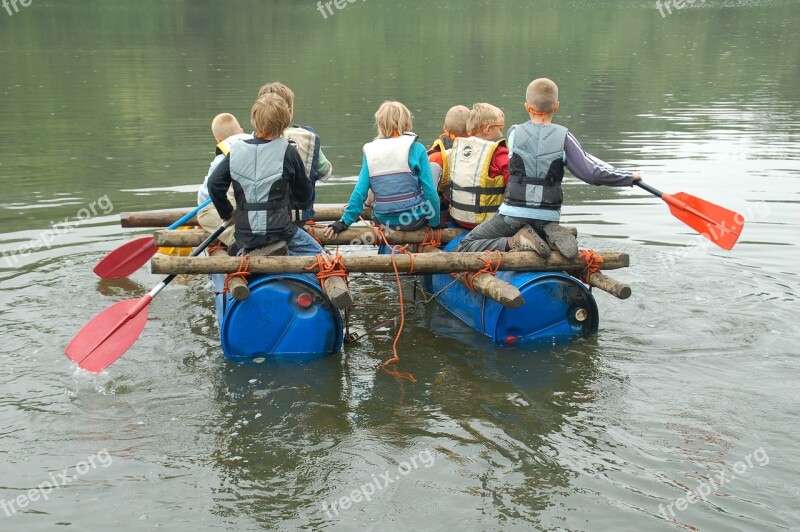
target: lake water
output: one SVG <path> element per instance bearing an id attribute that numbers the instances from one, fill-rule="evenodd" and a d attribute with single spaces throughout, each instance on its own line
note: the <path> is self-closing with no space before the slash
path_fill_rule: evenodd
<path id="1" fill-rule="evenodd" d="M 310 0 L 171 1 L 37 0 L 0 9 L 0 184 L 0 298 L 0 530 L 206 530 L 311 529 L 800 530 L 800 455 L 797 450 L 800 366 L 797 292 L 800 185 L 800 4 L 795 0 L 716 0 L 660 3 L 618 0 L 353 2 L 329 11 Z M 148 327 L 130 351 L 105 373 L 92 377 L 77 371 L 62 353 L 67 342 L 93 315 L 117 301 L 141 296 L 160 280 L 145 268 L 124 281 L 99 281 L 91 269 L 107 252 L 144 231 L 122 230 L 119 212 L 191 205 L 214 150 L 209 121 L 217 112 L 233 112 L 244 125 L 259 85 L 281 79 L 297 92 L 296 119 L 318 129 L 335 178 L 317 193 L 322 202 L 346 202 L 359 168 L 361 146 L 375 135 L 371 117 L 383 99 L 399 99 L 414 111 L 416 132 L 428 143 L 438 134 L 447 107 L 487 100 L 505 109 L 508 124 L 522 122 L 525 86 L 536 76 L 552 77 L 561 86 L 559 122 L 569 127 L 591 153 L 621 167 L 641 170 L 647 182 L 667 192 L 684 191 L 743 213 L 748 223 L 736 248 L 728 253 L 702 241 L 658 200 L 640 190 L 591 187 L 571 178 L 565 187 L 564 221 L 579 228 L 582 247 L 630 253 L 631 268 L 614 273 L 635 291 L 627 302 L 599 293 L 600 334 L 586 341 L 539 351 L 495 347 L 432 303 L 410 317 L 400 344 L 401 367 L 415 374 L 418 383 L 399 383 L 377 368 L 390 354 L 394 330 L 379 330 L 333 357 L 305 366 L 236 367 L 226 362 L 219 347 L 212 301 L 200 277 L 173 283 L 151 306 Z M 389 277 L 357 277 L 355 324 L 371 325 L 398 312 Z M 40 491 L 35 487 L 57 481 L 62 487 Z"/>

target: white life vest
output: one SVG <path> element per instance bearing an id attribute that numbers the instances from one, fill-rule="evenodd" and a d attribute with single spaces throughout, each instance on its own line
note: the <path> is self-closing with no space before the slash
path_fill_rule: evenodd
<path id="1" fill-rule="evenodd" d="M 489 174 L 493 157 L 498 147 L 507 145 L 505 139 L 494 142 L 472 137 L 467 138 L 457 138 L 447 155 L 449 162 L 449 176 L 443 177 L 443 181 L 447 180 L 451 191 L 450 214 L 454 220 L 470 224 L 478 224 L 491 218 L 497 211 L 503 202 L 505 187 L 505 179 L 503 175 L 493 176 Z"/>

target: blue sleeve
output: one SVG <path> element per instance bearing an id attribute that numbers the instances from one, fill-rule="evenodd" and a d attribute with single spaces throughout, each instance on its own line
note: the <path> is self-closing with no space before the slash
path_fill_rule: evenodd
<path id="1" fill-rule="evenodd" d="M 429 212 L 433 213 L 428 215 L 429 225 L 433 227 L 440 225 L 440 206 L 438 193 L 433 178 L 425 146 L 420 143 L 415 142 L 412 146 L 409 163 L 412 170 L 418 177 L 426 203 L 430 206 Z"/>
<path id="2" fill-rule="evenodd" d="M 363 211 L 364 206 L 370 187 L 369 172 L 365 155 L 362 159 L 362 167 L 359 175 L 358 180 L 349 200 L 346 208 L 341 219 L 346 226 L 349 226 L 358 220 Z"/>

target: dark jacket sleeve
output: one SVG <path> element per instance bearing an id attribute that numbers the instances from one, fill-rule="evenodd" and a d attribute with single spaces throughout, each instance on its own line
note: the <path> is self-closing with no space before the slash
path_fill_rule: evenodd
<path id="1" fill-rule="evenodd" d="M 222 220 L 228 220 L 233 213 L 233 207 L 228 199 L 227 195 L 232 179 L 230 172 L 230 159 L 227 155 L 216 167 L 210 176 L 208 182 L 208 188 L 210 197 L 219 215 Z"/>
<path id="2" fill-rule="evenodd" d="M 311 200 L 313 192 L 313 185 L 306 172 L 301 156 L 294 146 L 290 145 L 286 151 L 284 162 L 284 176 L 288 179 L 291 193 L 292 200 L 298 204 L 306 204 Z"/>

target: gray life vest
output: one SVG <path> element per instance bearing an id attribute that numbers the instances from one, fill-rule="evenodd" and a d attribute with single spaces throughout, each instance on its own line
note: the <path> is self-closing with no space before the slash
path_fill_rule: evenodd
<path id="1" fill-rule="evenodd" d="M 414 210 L 424 204 L 424 199 L 418 176 L 414 174 L 409 165 L 409 156 L 411 148 L 418 137 L 413 133 L 405 133 L 396 138 L 378 139 L 364 146 L 364 152 L 369 172 L 370 186 L 375 196 L 373 211 L 379 214 L 391 214 Z"/>
<path id="2" fill-rule="evenodd" d="M 564 175 L 564 147 L 568 132 L 567 128 L 554 124 L 538 125 L 529 121 L 524 124 L 515 126 L 511 158 L 509 164 L 510 179 L 506 189 L 504 203 L 511 206 L 531 209 L 531 218 L 536 218 L 535 209 L 559 210 L 564 200 L 561 185 Z"/>
<path id="3" fill-rule="evenodd" d="M 319 164 L 321 145 L 321 139 L 311 127 L 295 125 L 285 130 L 283 137 L 293 146 L 298 150 L 304 165 L 307 175 L 314 186 L 319 179 Z M 305 222 L 313 219 L 315 213 L 313 206 L 315 199 L 315 186 L 311 197 L 306 204 L 293 204 L 292 208 L 295 213 L 296 223 L 301 227 Z"/>
<path id="4" fill-rule="evenodd" d="M 230 170 L 237 203 L 235 220 L 237 241 L 242 247 L 251 248 L 260 247 L 287 234 L 287 226 L 291 226 L 290 195 L 289 183 L 283 176 L 284 160 L 289 143 L 281 138 L 265 143 L 252 144 L 247 142 L 235 142 L 231 144 L 230 157 Z"/>

